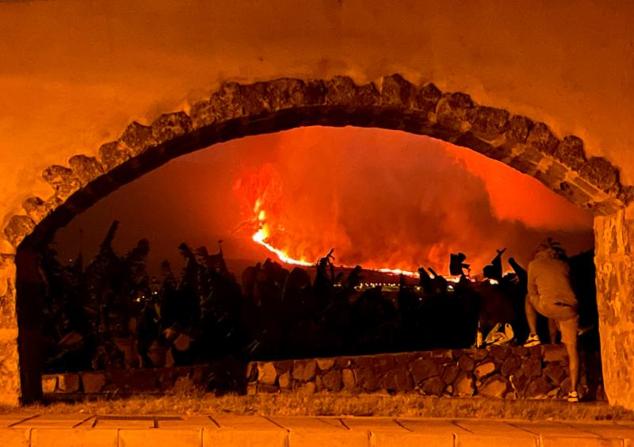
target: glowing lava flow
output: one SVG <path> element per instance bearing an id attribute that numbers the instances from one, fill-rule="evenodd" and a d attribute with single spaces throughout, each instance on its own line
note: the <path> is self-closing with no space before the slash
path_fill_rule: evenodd
<path id="1" fill-rule="evenodd" d="M 288 264 L 304 266 L 311 266 L 315 264 L 304 260 L 297 260 L 287 255 L 284 251 L 273 246 L 266 241 L 270 235 L 270 230 L 268 225 L 266 222 L 266 214 L 265 210 L 260 209 L 261 205 L 260 198 L 255 202 L 254 211 L 256 213 L 258 225 L 258 230 L 252 236 L 253 241 L 263 246 L 276 255 L 280 261 Z"/>
<path id="2" fill-rule="evenodd" d="M 267 240 L 270 236 L 270 227 L 266 221 L 266 211 L 261 208 L 262 204 L 260 199 L 257 199 L 254 208 L 254 212 L 257 219 L 258 229 L 252 236 L 252 240 L 276 255 L 280 261 L 287 264 L 303 266 L 314 266 L 317 262 L 309 262 L 303 259 L 295 259 L 282 250 L 271 245 Z M 386 268 L 379 268 L 375 269 L 367 269 L 396 275 L 402 274 L 406 276 L 417 276 L 419 273 L 405 270 Z M 354 266 L 341 265 L 340 267 L 349 268 L 353 268 Z"/>

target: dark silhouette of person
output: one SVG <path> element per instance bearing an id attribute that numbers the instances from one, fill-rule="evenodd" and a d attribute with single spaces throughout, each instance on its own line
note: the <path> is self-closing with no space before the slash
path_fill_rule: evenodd
<path id="1" fill-rule="evenodd" d="M 450 274 L 454 276 L 465 276 L 465 270 L 467 271 L 467 275 L 470 271 L 470 265 L 463 262 L 466 260 L 466 255 L 461 252 L 456 254 L 450 254 L 450 267 L 449 265 Z"/>

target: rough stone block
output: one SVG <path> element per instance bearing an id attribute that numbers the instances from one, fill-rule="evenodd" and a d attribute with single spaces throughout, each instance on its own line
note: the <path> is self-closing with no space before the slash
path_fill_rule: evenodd
<path id="1" fill-rule="evenodd" d="M 453 383 L 456 379 L 460 371 L 460 367 L 456 364 L 450 364 L 445 367 L 443 371 L 442 377 L 444 382 L 448 385 Z"/>
<path id="2" fill-rule="evenodd" d="M 420 110 L 426 115 L 435 110 L 438 102 L 442 96 L 442 93 L 438 87 L 432 83 L 427 83 L 419 88 L 415 98 L 415 107 Z"/>
<path id="3" fill-rule="evenodd" d="M 59 392 L 64 393 L 74 393 L 79 392 L 80 388 L 80 379 L 78 374 L 71 373 L 67 373 L 58 375 L 58 388 Z"/>
<path id="4" fill-rule="evenodd" d="M 500 136 L 505 130 L 507 127 L 510 113 L 505 110 L 484 106 L 477 106 L 469 110 L 468 119 L 471 124 L 471 131 L 478 137 L 488 140 L 493 140 Z"/>
<path id="5" fill-rule="evenodd" d="M 336 370 L 331 370 L 325 374 L 321 377 L 322 381 L 322 386 L 329 391 L 333 392 L 337 392 L 341 389 L 343 384 L 342 379 L 342 375 L 340 371 Z"/>
<path id="6" fill-rule="evenodd" d="M 2 380 L 0 384 L 0 405 L 14 406 L 18 404 L 20 393 L 20 380 L 18 364 L 17 334 L 13 334 L 8 336 L 0 338 L 0 376 Z"/>
<path id="7" fill-rule="evenodd" d="M 39 197 L 33 196 L 26 199 L 22 202 L 22 206 L 27 215 L 32 219 L 34 223 L 40 222 L 43 218 L 47 216 L 51 210 L 51 209 L 48 203 Z"/>
<path id="8" fill-rule="evenodd" d="M 505 135 L 506 140 L 512 145 L 517 144 L 524 144 L 533 125 L 531 120 L 523 116 L 513 115 L 509 120 L 507 128 Z"/>
<path id="9" fill-rule="evenodd" d="M 459 358 L 458 363 L 459 366 L 462 371 L 470 372 L 474 370 L 475 366 L 475 362 L 472 358 L 465 354 L 464 354 Z"/>
<path id="10" fill-rule="evenodd" d="M 84 155 L 75 155 L 69 159 L 69 164 L 75 176 L 79 181 L 80 185 L 85 186 L 93 180 L 103 174 L 104 170 L 100 163 L 95 157 L 91 157 Z"/>
<path id="11" fill-rule="evenodd" d="M 437 102 L 436 112 L 438 123 L 445 128 L 460 132 L 466 131 L 470 126 L 467 119 L 470 109 L 474 108 L 474 103 L 469 95 L 462 93 L 450 93 L 445 95 Z"/>
<path id="12" fill-rule="evenodd" d="M 316 391 L 316 384 L 313 382 L 309 382 L 301 385 L 297 388 L 297 392 L 301 395 L 311 395 L 315 393 Z"/>
<path id="13" fill-rule="evenodd" d="M 258 374 L 258 382 L 265 385 L 274 385 L 276 381 L 277 377 L 277 372 L 272 362 L 263 362 L 257 364 Z"/>
<path id="14" fill-rule="evenodd" d="M 380 379 L 376 373 L 370 369 L 364 368 L 360 368 L 355 371 L 356 382 L 358 387 L 362 390 L 368 392 L 373 392 L 379 389 Z"/>
<path id="15" fill-rule="evenodd" d="M 446 385 L 440 377 L 436 376 L 437 377 L 432 377 L 423 381 L 421 385 L 420 384 L 420 389 L 424 395 L 439 396 L 443 394 Z"/>
<path id="16" fill-rule="evenodd" d="M 600 189 L 607 192 L 617 192 L 619 188 L 619 173 L 617 168 L 612 165 L 609 161 L 601 157 L 592 157 L 580 168 L 580 175 L 592 184 L 597 186 Z"/>
<path id="17" fill-rule="evenodd" d="M 506 380 L 502 377 L 498 375 L 495 375 L 486 380 L 480 388 L 479 387 L 478 393 L 483 396 L 493 398 L 504 398 L 508 388 L 508 384 Z"/>
<path id="18" fill-rule="evenodd" d="M 508 377 L 513 374 L 519 369 L 521 365 L 521 361 L 519 357 L 514 355 L 506 358 L 501 366 L 501 372 L 503 376 Z"/>
<path id="19" fill-rule="evenodd" d="M 281 389 L 290 389 L 291 387 L 291 381 L 290 374 L 289 372 L 285 372 L 279 376 L 278 382 Z"/>
<path id="20" fill-rule="evenodd" d="M 381 383 L 381 387 L 386 390 L 394 392 L 404 392 L 411 391 L 414 387 L 411 376 L 407 370 L 403 368 L 398 368 L 391 371 L 389 371 L 385 374 Z"/>
<path id="21" fill-rule="evenodd" d="M 141 124 L 135 121 L 130 124 L 125 130 L 118 141 L 127 147 L 132 156 L 137 155 L 143 152 L 148 148 L 157 144 L 153 137 L 152 127 Z"/>
<path id="22" fill-rule="evenodd" d="M 54 375 L 44 375 L 46 376 L 42 376 L 42 389 L 43 393 L 48 394 L 56 393 L 58 381 L 58 376 Z"/>
<path id="23" fill-rule="evenodd" d="M 553 154 L 559 144 L 559 141 L 545 123 L 535 123 L 528 135 L 526 142 L 528 144 L 547 154 Z"/>
<path id="24" fill-rule="evenodd" d="M 317 365 L 321 371 L 327 371 L 333 368 L 335 363 L 335 359 L 317 359 Z"/>
<path id="25" fill-rule="evenodd" d="M 544 362 L 562 362 L 567 360 L 567 352 L 564 345 L 548 344 L 542 346 L 543 358 Z"/>
<path id="26" fill-rule="evenodd" d="M 494 360 L 496 364 L 500 364 L 511 354 L 511 350 L 510 346 L 506 345 L 494 345 L 489 348 L 490 356 Z"/>
<path id="27" fill-rule="evenodd" d="M 546 365 L 543 372 L 544 376 L 549 379 L 552 384 L 557 386 L 560 385 L 564 378 L 566 377 L 567 373 L 566 369 L 559 364 L 550 362 Z"/>
<path id="28" fill-rule="evenodd" d="M 162 115 L 153 122 L 151 126 L 153 139 L 159 144 L 168 141 L 185 134 L 191 131 L 192 125 L 190 117 L 184 112 L 176 112 Z"/>
<path id="29" fill-rule="evenodd" d="M 554 153 L 555 157 L 561 161 L 564 164 L 572 169 L 577 170 L 582 167 L 586 160 L 583 142 L 580 138 L 572 135 L 568 135 L 562 140 L 557 147 Z"/>
<path id="30" fill-rule="evenodd" d="M 496 367 L 494 362 L 489 361 L 479 365 L 475 368 L 474 373 L 477 379 L 480 379 L 485 377 L 491 374 L 496 371 Z"/>
<path id="31" fill-rule="evenodd" d="M 25 215 L 15 215 L 10 218 L 8 223 L 4 229 L 4 233 L 8 241 L 15 247 L 19 245 L 25 237 L 29 235 L 33 231 L 35 224 L 31 218 Z"/>
<path id="32" fill-rule="evenodd" d="M 547 398 L 548 393 L 553 389 L 553 385 L 552 385 L 543 377 L 537 377 L 530 382 L 526 390 L 526 397 L 530 398 L 539 399 L 543 399 Z"/>
<path id="33" fill-rule="evenodd" d="M 394 74 L 389 76 L 383 77 L 381 84 L 381 104 L 387 106 L 391 106 L 409 108 L 415 98 L 416 92 L 415 86 L 398 74 Z"/>
<path id="34" fill-rule="evenodd" d="M 373 83 L 357 86 L 351 78 L 343 76 L 337 76 L 325 82 L 326 90 L 325 104 L 327 105 L 357 107 L 366 107 L 375 105 L 380 102 L 380 94 Z"/>
<path id="35" fill-rule="evenodd" d="M 542 361 L 541 357 L 529 357 L 523 364 L 521 370 L 523 374 L 529 377 L 536 377 L 541 375 L 542 371 Z"/>
<path id="36" fill-rule="evenodd" d="M 342 382 L 345 390 L 350 391 L 354 390 L 356 387 L 356 379 L 353 370 L 347 368 L 342 370 Z"/>
<path id="37" fill-rule="evenodd" d="M 128 160 L 131 156 L 131 153 L 126 146 L 117 141 L 106 143 L 101 146 L 98 151 L 100 161 L 106 172 L 111 170 Z"/>
<path id="38" fill-rule="evenodd" d="M 74 174 L 71 168 L 58 165 L 53 165 L 45 169 L 42 173 L 42 177 L 54 190 L 56 195 L 62 199 L 65 199 L 79 189 L 80 185 L 79 179 Z"/>
<path id="39" fill-rule="evenodd" d="M 441 373 L 435 360 L 430 358 L 419 358 L 411 364 L 410 369 L 413 379 L 416 384 L 420 384 L 424 380 L 434 376 L 437 376 Z"/>
<path id="40" fill-rule="evenodd" d="M 293 107 L 304 107 L 323 103 L 325 94 L 325 87 L 322 81 L 309 81 L 305 82 L 299 79 L 285 78 L 281 78 L 268 83 L 268 94 L 270 106 L 272 110 L 278 110 Z"/>
<path id="41" fill-rule="evenodd" d="M 489 357 L 489 350 L 487 349 L 475 349 L 471 350 L 472 359 L 473 358 L 475 362 L 481 362 L 487 358 Z"/>
<path id="42" fill-rule="evenodd" d="M 81 375 L 81 379 L 83 387 L 83 391 L 86 393 L 97 393 L 101 392 L 103 387 L 106 383 L 105 373 L 101 372 L 86 372 Z"/>
<path id="43" fill-rule="evenodd" d="M 316 360 L 298 360 L 294 362 L 292 377 L 297 380 L 306 382 L 313 379 L 315 377 L 316 369 Z"/>
<path id="44" fill-rule="evenodd" d="M 468 373 L 462 372 L 455 381 L 454 386 L 454 395 L 461 397 L 469 397 L 474 395 L 475 391 L 475 384 L 472 376 Z"/>
<path id="45" fill-rule="evenodd" d="M 9 329 L 17 329 L 16 301 L 15 292 L 15 280 L 16 276 L 15 255 L 0 255 L 0 328 Z"/>

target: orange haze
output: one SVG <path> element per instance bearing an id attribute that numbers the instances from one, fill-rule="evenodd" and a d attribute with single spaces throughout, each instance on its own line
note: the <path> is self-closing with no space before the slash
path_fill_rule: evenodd
<path id="1" fill-rule="evenodd" d="M 311 262 L 335 247 L 336 264 L 361 264 L 369 268 L 394 268 L 413 270 L 424 264 L 445 273 L 449 252 L 465 252 L 477 272 L 493 257 L 496 248 L 507 247 L 507 253 L 526 263 L 536 243 L 548 235 L 556 235 L 572 253 L 592 247 L 592 216 L 550 191 L 534 179 L 471 151 L 429 138 L 398 132 L 373 129 L 309 127 L 273 134 L 234 140 L 176 160 L 114 193 L 77 218 L 57 235 L 58 245 L 64 255 L 75 255 L 79 228 L 84 228 L 84 247 L 91 255 L 111 218 L 122 220 L 121 233 L 117 241 L 120 251 L 126 250 L 140 237 L 149 236 L 153 246 L 153 263 L 176 254 L 175 246 L 182 240 L 214 247 L 217 239 L 225 239 L 225 251 L 232 258 L 260 259 L 269 253 L 250 238 L 266 222 L 266 242 L 293 258 Z"/>

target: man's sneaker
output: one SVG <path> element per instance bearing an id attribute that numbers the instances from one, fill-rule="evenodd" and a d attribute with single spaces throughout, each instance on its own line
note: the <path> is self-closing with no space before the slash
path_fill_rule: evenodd
<path id="1" fill-rule="evenodd" d="M 524 342 L 524 347 L 532 347 L 537 346 L 541 344 L 541 342 L 537 334 L 530 334 L 525 343 Z"/>
<path id="2" fill-rule="evenodd" d="M 593 330 L 594 329 L 594 325 L 587 325 L 589 326 L 579 327 L 577 333 L 578 336 L 582 336 L 587 333 Z"/>
<path id="3" fill-rule="evenodd" d="M 577 392 L 578 391 L 572 391 L 568 393 L 567 401 L 571 403 L 575 403 L 579 402 L 579 396 Z"/>

